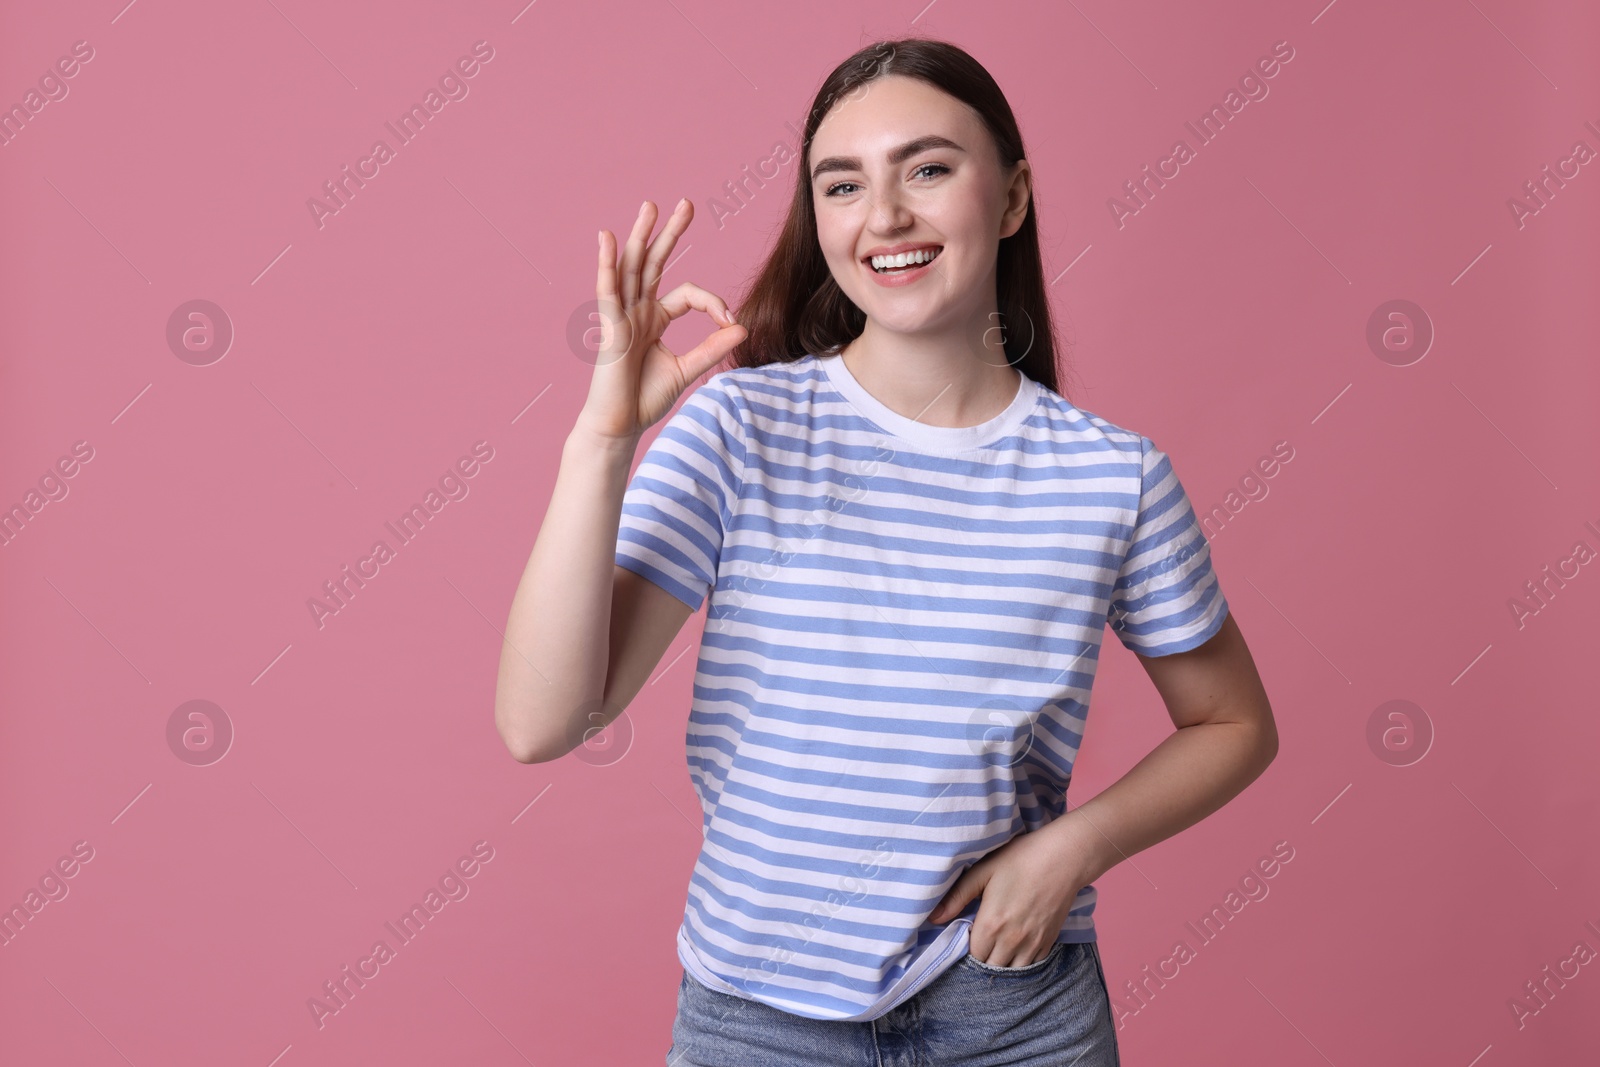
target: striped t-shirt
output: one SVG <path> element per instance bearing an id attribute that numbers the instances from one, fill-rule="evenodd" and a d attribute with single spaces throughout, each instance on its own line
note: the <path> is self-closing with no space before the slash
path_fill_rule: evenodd
<path id="1" fill-rule="evenodd" d="M 1106 624 L 1128 648 L 1151 657 L 1193 649 L 1218 632 L 1228 612 L 1203 533 L 1168 457 L 1145 436 L 1109 423 L 1020 373 L 1016 399 L 989 422 L 964 428 L 932 427 L 896 413 L 867 392 L 835 354 L 719 372 L 691 392 L 648 448 L 624 495 L 615 560 L 696 609 L 710 596 L 685 737 L 688 768 L 701 804 L 703 838 L 676 943 L 683 967 L 705 986 L 809 1018 L 873 1020 L 909 998 L 964 955 L 981 896 L 947 924 L 929 924 L 927 917 L 966 868 L 1019 833 L 1037 830 L 1063 814 Z M 1056 940 L 1094 941 L 1094 886 L 1082 888 Z"/>

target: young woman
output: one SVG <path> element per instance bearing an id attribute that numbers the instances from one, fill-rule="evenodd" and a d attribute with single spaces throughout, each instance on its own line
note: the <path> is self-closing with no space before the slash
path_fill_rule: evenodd
<path id="1" fill-rule="evenodd" d="M 823 84 L 804 130 L 792 202 L 780 238 L 735 318 L 720 297 L 686 281 L 658 299 L 659 277 L 693 212 L 682 200 L 654 240 L 655 207 L 646 201 L 617 263 L 614 237 L 601 230 L 598 284 L 604 338 L 587 399 L 565 444 L 553 498 L 511 608 L 497 687 L 496 726 L 522 762 L 557 759 L 629 705 L 690 613 L 708 603 L 687 731 L 687 763 L 701 802 L 704 836 L 676 943 L 684 970 L 668 1061 L 681 1067 L 920 1064 L 1117 1064 L 1116 1029 L 1096 943 L 1094 880 L 1120 861 L 1194 824 L 1245 788 L 1277 754 L 1270 704 L 1211 565 L 1208 546 L 1170 460 L 1149 438 L 1073 406 L 1059 391 L 1027 159 L 1012 112 L 990 75 L 963 50 L 939 41 L 880 41 L 842 63 Z M 1112 787 L 1068 811 L 1066 796 L 1107 623 L 1149 674 L 1177 729 Z M 693 308 L 721 327 L 681 357 L 659 343 L 666 325 Z M 735 363 L 692 391 L 627 478 L 640 438 L 700 376 L 731 355 Z"/>

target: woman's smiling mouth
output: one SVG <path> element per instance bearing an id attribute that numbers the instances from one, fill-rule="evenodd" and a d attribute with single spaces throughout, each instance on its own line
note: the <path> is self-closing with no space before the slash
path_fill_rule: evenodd
<path id="1" fill-rule="evenodd" d="M 943 245 L 919 246 L 896 254 L 869 255 L 863 259 L 876 274 L 890 276 L 911 272 L 931 262 L 942 251 Z"/>

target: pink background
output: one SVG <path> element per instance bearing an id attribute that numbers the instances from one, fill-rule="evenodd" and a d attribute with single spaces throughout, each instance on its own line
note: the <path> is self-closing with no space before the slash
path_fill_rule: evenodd
<path id="1" fill-rule="evenodd" d="M 596 228 L 626 233 L 640 200 L 694 199 L 697 214 L 662 288 L 689 279 L 736 300 L 786 206 L 793 165 L 719 226 L 713 202 L 798 125 L 825 73 L 867 40 L 913 32 L 955 41 L 988 66 L 1010 98 L 1030 149 L 1051 291 L 1086 409 L 1147 434 L 1172 455 L 1198 510 L 1238 507 L 1214 537 L 1217 571 L 1273 699 L 1283 750 L 1267 774 L 1221 812 L 1106 875 L 1096 916 L 1127 1064 L 1564 1064 L 1600 1044 L 1600 964 L 1588 963 L 1519 1027 L 1508 1003 L 1584 943 L 1600 951 L 1593 687 L 1600 567 L 1590 562 L 1519 626 L 1509 603 L 1583 541 L 1600 550 L 1594 355 L 1600 163 L 1589 163 L 1521 227 L 1507 203 L 1580 140 L 1600 150 L 1595 12 L 1580 3 L 1220 4 L 720 3 L 206 4 L 15 4 L 0 40 L 0 102 L 10 108 L 80 39 L 95 55 L 0 153 L 4 213 L 0 507 L 19 505 L 78 440 L 94 455 L 0 552 L 2 906 L 17 904 L 81 840 L 94 855 L 0 953 L 0 1031 L 6 1062 L 38 1064 L 662 1063 L 681 974 L 673 942 L 699 837 L 681 743 L 702 613 L 689 622 L 645 692 L 603 742 L 549 765 L 518 765 L 496 736 L 491 709 L 503 625 L 590 369 L 566 341 L 569 321 L 593 295 Z M 1082 803 L 1123 773 L 1172 727 L 1133 655 L 1108 641 L 1073 796 Z M 306 205 L 479 40 L 494 48 L 467 88 L 320 229 Z M 1119 228 L 1106 205 L 1281 40 L 1295 56 L 1157 197 Z M 493 450 L 456 499 L 320 629 L 306 603 L 376 540 L 480 440 Z M 307 1005 L 480 840 L 494 851 L 467 887 L 320 1029 Z M 214 301 L 236 330 L 222 359 L 196 367 L 168 347 L 167 320 L 190 299 Z M 192 766 L 167 741 L 174 709 L 197 698 L 220 706 L 235 732 L 225 759 Z M 1436 331 L 1430 349 L 1384 360 L 1367 342 L 1368 318 L 1394 298 L 1414 302 Z M 1280 840 L 1295 855 L 1210 945 L 1189 931 Z M 1424 758 L 1368 742 L 1373 714 L 1397 699 L 1434 735 Z M 1197 955 L 1141 1005 L 1123 987 L 1182 938 Z M 1295 456 L 1266 481 L 1249 475 L 1280 440 Z M 666 337 L 681 352 L 709 329 L 692 315 Z"/>

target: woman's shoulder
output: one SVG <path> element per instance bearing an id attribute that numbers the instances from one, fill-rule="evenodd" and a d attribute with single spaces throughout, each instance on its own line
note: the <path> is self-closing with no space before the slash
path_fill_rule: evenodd
<path id="1" fill-rule="evenodd" d="M 825 374 L 814 355 L 806 355 L 802 357 L 775 361 L 754 366 L 736 366 L 713 373 L 700 387 L 740 409 L 748 416 L 752 409 L 758 409 L 769 417 L 794 417 L 794 413 L 802 409 L 810 394 L 814 394 L 825 379 Z"/>
<path id="2" fill-rule="evenodd" d="M 802 356 L 768 362 L 752 366 L 736 366 L 713 373 L 705 384 L 718 383 L 722 389 L 759 387 L 776 383 L 789 386 L 817 379 L 823 373 L 816 356 L 808 354 Z"/>
<path id="3" fill-rule="evenodd" d="M 1082 446 L 1113 449 L 1138 458 L 1145 449 L 1146 438 L 1138 431 L 1114 422 L 1092 411 L 1079 407 L 1055 391 L 1041 386 L 1041 404 L 1045 423 L 1052 435 L 1064 442 Z"/>
<path id="4" fill-rule="evenodd" d="M 804 407 L 805 394 L 813 391 L 813 382 L 822 373 L 810 356 L 802 359 L 751 366 L 737 366 L 714 372 L 698 384 L 685 391 L 681 410 L 692 409 L 699 420 L 714 419 L 721 423 L 724 432 L 748 446 L 759 446 L 761 427 L 796 419 Z"/>

